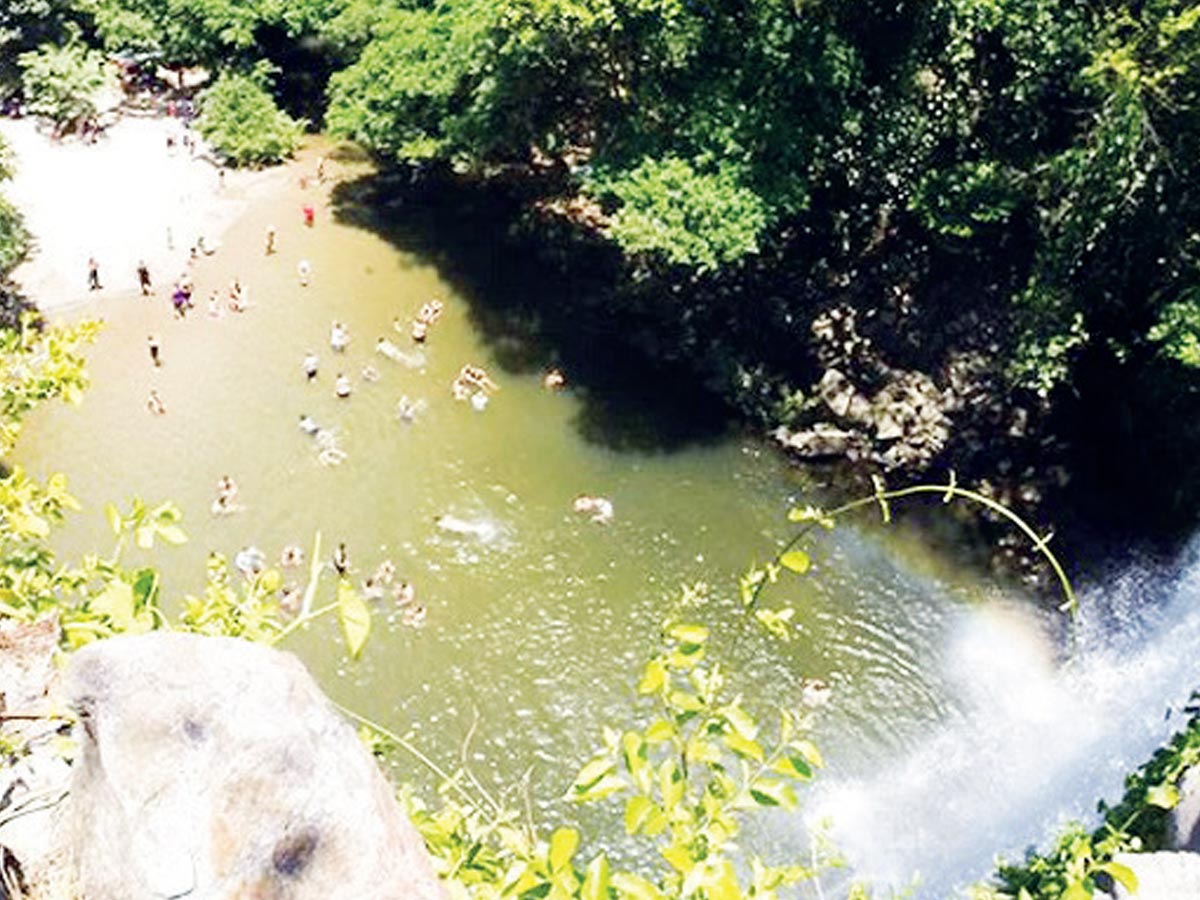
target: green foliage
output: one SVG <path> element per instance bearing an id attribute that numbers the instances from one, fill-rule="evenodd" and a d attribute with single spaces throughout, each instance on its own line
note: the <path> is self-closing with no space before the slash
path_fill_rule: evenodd
<path id="1" fill-rule="evenodd" d="M 46 45 L 20 55 L 19 62 L 22 69 L 22 82 L 29 110 L 36 115 L 45 117 L 59 126 L 78 126 L 94 118 L 98 111 L 97 103 L 101 92 L 112 83 L 111 73 L 107 70 L 103 54 L 90 49 L 77 41 L 62 46 Z"/>
<path id="2" fill-rule="evenodd" d="M 218 153 L 235 166 L 259 166 L 279 162 L 291 156 L 299 144 L 303 126 L 278 108 L 260 78 L 225 72 L 201 96 L 197 128 Z"/>
<path id="3" fill-rule="evenodd" d="M 1120 852 L 1151 852 L 1164 848 L 1167 835 L 1167 812 L 1179 802 L 1178 785 L 1186 771 L 1200 763 L 1200 719 L 1194 717 L 1184 730 L 1178 733 L 1144 765 L 1126 779 L 1125 792 L 1120 802 L 1112 808 L 1099 804 L 1104 823 L 1091 834 L 1077 824 L 1067 827 L 1046 854 L 1030 852 L 1021 864 L 1002 863 L 998 866 L 994 885 L 980 886 L 979 897 L 1060 898 L 1067 900 L 1099 896 L 1100 875 L 1122 883 L 1130 893 L 1136 892 L 1136 879 L 1129 870 L 1113 861 L 1113 856 Z"/>
<path id="4" fill-rule="evenodd" d="M 663 647 L 645 665 L 636 691 L 655 703 L 637 726 L 622 732 L 606 727 L 601 748 L 578 772 L 563 798 L 573 803 L 602 803 L 619 811 L 626 832 L 656 852 L 639 856 L 646 862 L 635 871 L 615 868 L 605 853 L 583 856 L 581 833 L 564 825 L 542 840 L 511 813 L 491 803 L 464 804 L 445 798 L 436 813 L 406 792 L 405 801 L 443 876 L 450 879 L 454 895 L 486 900 L 551 897 L 561 900 L 740 900 L 746 898 L 776 899 L 781 891 L 814 877 L 837 861 L 821 846 L 806 863 L 771 864 L 740 846 L 738 839 L 745 818 L 764 808 L 794 809 L 799 801 L 795 789 L 810 782 L 823 761 L 815 746 L 804 736 L 805 716 L 781 709 L 775 727 L 760 726 L 737 695 L 729 695 L 722 667 L 706 662 L 709 628 L 673 619 L 665 623 Z M 685 592 L 684 605 L 692 605 L 704 591 L 695 587 Z"/>
<path id="5" fill-rule="evenodd" d="M 1161 343 L 1163 354 L 1190 368 L 1200 367 L 1200 289 L 1196 289 L 1188 299 L 1168 304 L 1160 311 L 1159 320 L 1148 332 L 1149 339 Z"/>
<path id="6" fill-rule="evenodd" d="M 720 167 L 714 175 L 699 172 L 686 160 L 671 158 L 661 160 L 647 159 L 633 169 L 599 183 L 596 188 L 604 196 L 615 199 L 619 205 L 609 231 L 626 252 L 659 254 L 671 263 L 693 266 L 701 271 L 715 269 L 758 251 L 758 239 L 766 223 L 766 212 L 759 196 L 741 185 L 731 167 Z"/>

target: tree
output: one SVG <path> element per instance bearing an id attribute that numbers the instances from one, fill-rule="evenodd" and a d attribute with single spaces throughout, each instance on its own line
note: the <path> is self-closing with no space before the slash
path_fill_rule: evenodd
<path id="1" fill-rule="evenodd" d="M 258 166 L 278 162 L 292 155 L 299 143 L 304 125 L 292 119 L 278 108 L 262 82 L 263 78 L 225 72 L 201 96 L 197 128 L 215 149 L 235 166 Z"/>
<path id="2" fill-rule="evenodd" d="M 59 130 L 67 131 L 80 126 L 97 116 L 100 93 L 112 83 L 102 53 L 87 48 L 79 42 L 72 42 L 60 47 L 47 44 L 20 55 L 19 62 L 23 71 L 22 79 L 29 111 L 52 121 Z"/>

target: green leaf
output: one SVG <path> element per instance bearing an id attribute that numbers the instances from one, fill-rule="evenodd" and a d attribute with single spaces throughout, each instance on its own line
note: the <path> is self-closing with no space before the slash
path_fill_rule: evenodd
<path id="1" fill-rule="evenodd" d="M 566 798 L 572 801 L 581 803 L 592 802 L 606 798 L 628 787 L 627 782 L 613 774 L 606 774 L 600 778 L 590 787 L 584 790 L 576 790 L 569 792 Z"/>
<path id="2" fill-rule="evenodd" d="M 137 605 L 145 605 L 153 602 L 158 590 L 159 578 L 157 571 L 152 568 L 142 568 L 137 571 L 133 584 L 133 591 Z"/>
<path id="3" fill-rule="evenodd" d="M 1106 872 L 1116 881 L 1122 885 L 1130 894 L 1136 894 L 1138 890 L 1138 880 L 1136 874 L 1129 867 L 1114 861 L 1110 861 L 1097 867 L 1098 871 Z"/>
<path id="4" fill-rule="evenodd" d="M 569 827 L 561 827 L 553 833 L 550 840 L 549 855 L 549 863 L 551 872 L 559 872 L 568 866 L 579 845 L 580 837 L 578 831 Z"/>
<path id="5" fill-rule="evenodd" d="M 610 877 L 610 868 L 606 856 L 602 853 L 588 864 L 582 886 L 580 890 L 580 900 L 606 900 Z"/>
<path id="6" fill-rule="evenodd" d="M 624 815 L 624 824 L 627 835 L 635 835 L 656 806 L 648 797 L 638 795 L 630 798 L 626 804 Z"/>
<path id="7" fill-rule="evenodd" d="M 1063 892 L 1061 896 L 1061 900 L 1090 900 L 1093 896 L 1093 891 L 1078 880 L 1069 884 Z"/>
<path id="8" fill-rule="evenodd" d="M 572 786 L 572 790 L 583 793 L 591 788 L 605 776 L 615 772 L 615 763 L 605 755 L 593 759 L 583 766 L 578 773 Z"/>
<path id="9" fill-rule="evenodd" d="M 794 790 L 790 784 L 773 779 L 759 778 L 750 785 L 750 794 L 755 803 L 761 806 L 780 806 L 787 809 L 794 809 L 798 803 Z"/>
<path id="10" fill-rule="evenodd" d="M 744 737 L 736 732 L 730 732 L 723 735 L 723 739 L 727 746 L 737 755 L 760 762 L 764 761 L 764 750 L 757 742 Z"/>
<path id="11" fill-rule="evenodd" d="M 343 579 L 338 583 L 337 600 L 339 617 L 349 653 L 352 659 L 357 659 L 366 643 L 371 627 L 371 614 L 368 606 L 359 596 L 350 583 Z"/>
<path id="12" fill-rule="evenodd" d="M 115 580 L 109 583 L 102 592 L 91 600 L 90 606 L 93 611 L 99 614 L 108 616 L 116 629 L 122 631 L 127 630 L 133 622 L 134 616 L 134 601 L 133 590 L 130 585 L 123 581 Z"/>
<path id="13" fill-rule="evenodd" d="M 811 561 L 809 556 L 806 552 L 799 550 L 791 550 L 781 556 L 779 560 L 780 564 L 795 573 L 800 574 L 806 573 L 811 568 Z"/>
<path id="14" fill-rule="evenodd" d="M 135 528 L 135 541 L 138 547 L 142 549 L 149 549 L 153 546 L 154 540 L 154 528 L 149 525 L 143 525 Z"/>
<path id="15" fill-rule="evenodd" d="M 616 872 L 611 875 L 610 883 L 620 896 L 631 898 L 631 900 L 662 900 L 662 893 L 652 883 L 641 877 L 627 872 Z"/>
<path id="16" fill-rule="evenodd" d="M 650 744 L 659 744 L 672 739 L 678 732 L 675 726 L 666 720 L 658 719 L 645 731 L 645 740 Z"/>
<path id="17" fill-rule="evenodd" d="M 658 692 L 664 685 L 666 681 L 666 669 L 664 663 L 656 658 L 649 661 L 645 667 L 637 688 L 638 694 L 653 694 Z"/>
<path id="18" fill-rule="evenodd" d="M 806 760 L 798 754 L 786 754 L 772 765 L 772 770 L 779 774 L 792 778 L 806 781 L 811 779 L 813 775 L 813 770 Z"/>
<path id="19" fill-rule="evenodd" d="M 187 542 L 187 538 L 185 533 L 182 529 L 175 525 L 159 525 L 157 529 L 159 536 L 167 543 L 176 546 L 181 545 Z"/>
<path id="20" fill-rule="evenodd" d="M 1173 784 L 1163 783 L 1148 788 L 1146 795 L 1146 803 L 1168 810 L 1174 808 L 1178 805 L 1180 798 L 1178 790 Z"/>
<path id="21" fill-rule="evenodd" d="M 679 643 L 691 645 L 700 645 L 707 641 L 709 634 L 709 629 L 703 626 L 692 624 L 681 624 L 673 625 L 668 631 L 668 635 Z"/>

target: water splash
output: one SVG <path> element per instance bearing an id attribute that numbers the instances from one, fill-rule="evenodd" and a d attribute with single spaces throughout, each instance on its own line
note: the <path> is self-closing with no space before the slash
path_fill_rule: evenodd
<path id="1" fill-rule="evenodd" d="M 1200 639 L 1200 546 L 1197 542 L 1170 573 L 1131 568 L 1104 588 L 1085 593 L 1075 652 L 1062 658 L 1050 620 L 1004 600 L 964 612 L 948 633 L 944 675 L 952 690 L 953 713 L 900 758 L 878 759 L 872 768 L 834 778 L 818 791 L 809 807 L 808 822 L 829 821 L 834 843 L 845 853 L 857 876 L 875 884 L 903 888 L 917 878 L 916 897 L 947 897 L 958 887 L 986 877 L 997 854 L 1017 860 L 1030 845 L 1042 846 L 1066 820 L 1096 823 L 1095 801 L 1120 797 L 1124 777 L 1184 724 L 1179 711 L 1200 681 L 1200 661 L 1193 651 Z"/>

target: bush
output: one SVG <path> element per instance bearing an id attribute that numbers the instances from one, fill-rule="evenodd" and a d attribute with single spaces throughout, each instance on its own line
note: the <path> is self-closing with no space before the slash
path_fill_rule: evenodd
<path id="1" fill-rule="evenodd" d="M 212 147 L 234 166 L 259 166 L 276 163 L 291 156 L 299 144 L 303 123 L 293 119 L 279 109 L 260 78 L 239 74 L 223 73 L 213 85 L 201 95 L 198 129 Z"/>
<path id="2" fill-rule="evenodd" d="M 22 69 L 22 81 L 30 112 L 51 119 L 58 127 L 79 125 L 95 117 L 98 111 L 97 97 L 110 81 L 102 54 L 76 43 L 71 43 L 61 47 L 46 45 L 20 55 L 19 62 Z"/>

